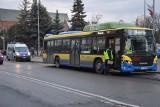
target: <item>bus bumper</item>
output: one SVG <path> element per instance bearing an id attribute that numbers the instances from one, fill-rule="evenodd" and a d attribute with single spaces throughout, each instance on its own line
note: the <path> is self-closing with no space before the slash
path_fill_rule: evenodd
<path id="1" fill-rule="evenodd" d="M 125 61 L 122 65 L 121 63 L 121 72 L 128 72 L 141 71 L 147 70 L 152 71 L 157 71 L 157 63 L 153 63 L 153 65 L 151 66 L 134 66 L 131 64 L 127 64 Z"/>

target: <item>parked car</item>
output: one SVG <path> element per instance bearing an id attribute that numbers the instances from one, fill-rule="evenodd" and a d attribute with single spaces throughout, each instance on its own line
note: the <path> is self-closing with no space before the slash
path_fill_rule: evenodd
<path id="1" fill-rule="evenodd" d="M 158 48 L 157 49 L 157 57 L 160 58 L 160 47 Z"/>
<path id="2" fill-rule="evenodd" d="M 2 53 L 0 51 L 0 64 L 3 64 L 3 57 L 4 57 Z"/>
<path id="3" fill-rule="evenodd" d="M 160 58 L 160 44 L 156 44 L 157 57 Z"/>

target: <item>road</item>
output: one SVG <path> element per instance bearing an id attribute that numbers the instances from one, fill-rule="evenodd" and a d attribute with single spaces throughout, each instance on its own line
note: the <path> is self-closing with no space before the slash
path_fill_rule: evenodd
<path id="1" fill-rule="evenodd" d="M 124 75 L 120 74 L 104 75 L 97 74 L 93 72 L 89 69 L 86 70 L 66 67 L 58 68 L 58 69 L 50 65 L 40 63 L 30 62 L 23 62 L 5 61 L 4 65 L 0 65 L 0 107 L 117 107 L 121 106 L 132 107 L 159 107 L 160 103 L 160 82 L 158 78 L 160 74 L 150 73 L 137 73 Z"/>

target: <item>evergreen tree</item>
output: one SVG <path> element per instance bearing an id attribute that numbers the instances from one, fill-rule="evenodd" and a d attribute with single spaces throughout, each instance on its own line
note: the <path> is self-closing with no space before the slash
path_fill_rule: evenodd
<path id="1" fill-rule="evenodd" d="M 61 23 L 60 22 L 58 10 L 56 10 L 56 15 L 54 20 L 53 21 L 53 31 L 52 29 L 53 34 L 57 35 L 58 33 L 62 31 L 63 27 Z"/>
<path id="2" fill-rule="evenodd" d="M 14 25 L 12 25 L 7 31 L 7 35 L 6 36 L 7 42 L 16 42 L 17 32 L 17 26 L 19 25 L 16 24 Z"/>
<path id="3" fill-rule="evenodd" d="M 85 14 L 84 9 L 84 3 L 83 5 L 82 0 L 74 0 L 73 8 L 72 12 L 73 14 L 71 20 L 71 26 L 72 24 L 71 30 L 83 30 L 83 29 L 85 25 L 85 23 L 84 18 L 87 16 L 83 14 Z"/>
<path id="4" fill-rule="evenodd" d="M 17 28 L 17 33 L 16 38 L 18 42 L 23 42 L 27 44 L 29 39 L 29 13 L 30 15 L 29 11 L 30 5 L 29 7 L 30 3 L 28 0 L 23 0 L 22 5 L 20 5 L 19 9 L 20 7 L 20 13 L 18 19 L 19 20 L 18 24 L 16 28 Z"/>
<path id="5" fill-rule="evenodd" d="M 40 1 L 37 6 L 37 3 L 36 5 L 37 1 L 36 3 L 33 3 L 31 7 L 30 18 L 30 29 L 31 35 L 30 37 L 32 41 L 31 45 L 33 46 L 37 45 L 38 38 L 37 33 L 38 35 L 38 29 L 37 31 L 38 27 L 38 16 L 37 12 L 39 9 L 39 34 L 41 42 L 40 41 L 42 47 L 42 40 L 45 34 L 49 31 L 51 31 L 51 27 L 49 27 L 52 22 L 51 18 L 48 13 L 46 9 L 41 3 Z M 46 29 L 47 28 L 49 29 Z"/>

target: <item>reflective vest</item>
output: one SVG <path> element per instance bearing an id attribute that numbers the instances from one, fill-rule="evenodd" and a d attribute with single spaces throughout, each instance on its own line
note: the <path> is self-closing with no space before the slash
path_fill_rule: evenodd
<path id="1" fill-rule="evenodd" d="M 132 50 L 130 50 L 125 53 L 127 54 L 132 54 Z"/>
<path id="2" fill-rule="evenodd" d="M 111 50 L 107 49 L 108 50 L 104 51 L 104 54 L 105 60 L 113 60 L 113 54 Z"/>

